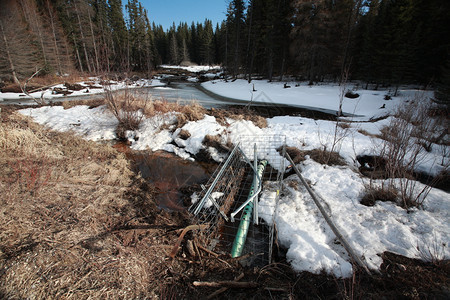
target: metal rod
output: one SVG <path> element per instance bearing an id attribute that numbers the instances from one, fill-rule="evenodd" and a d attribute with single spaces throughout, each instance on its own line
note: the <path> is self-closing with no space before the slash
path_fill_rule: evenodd
<path id="1" fill-rule="evenodd" d="M 208 199 L 210 200 L 219 212 L 228 223 L 229 219 L 226 215 L 221 209 L 219 205 L 215 199 L 210 196 L 212 195 L 209 195 Z M 202 189 L 205 190 L 206 190 L 206 188 L 202 183 L 201 185 Z"/>
<path id="2" fill-rule="evenodd" d="M 224 172 L 238 148 L 239 148 L 239 142 L 233 149 L 226 161 L 217 175 L 213 182 L 204 196 L 194 211 L 194 215 L 197 215 L 203 207 L 208 199 L 211 192 L 214 188 Z"/>
<path id="3" fill-rule="evenodd" d="M 335 225 L 324 209 L 315 193 L 303 177 L 296 166 L 289 154 L 285 152 L 285 157 L 289 160 L 295 172 L 300 179 L 302 183 L 306 188 L 311 197 L 333 232 L 342 244 L 343 246 L 356 263 L 367 272 L 367 274 L 371 275 L 371 273 L 366 265 L 361 259 L 353 250 L 346 240 Z"/>
<path id="4" fill-rule="evenodd" d="M 258 225 L 258 201 L 256 200 L 257 201 L 253 201 L 254 206 L 253 213 L 253 223 L 257 225 Z M 254 169 L 257 170 L 257 163 L 258 159 L 257 154 L 257 147 L 255 142 L 254 147 Z M 258 172 L 254 172 L 254 176 L 253 181 L 256 182 L 257 182 L 258 178 Z"/>

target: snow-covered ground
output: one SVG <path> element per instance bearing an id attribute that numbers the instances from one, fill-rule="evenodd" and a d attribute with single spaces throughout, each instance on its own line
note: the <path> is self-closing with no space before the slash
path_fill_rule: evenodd
<path id="1" fill-rule="evenodd" d="M 125 82 L 109 81 L 107 85 L 103 85 L 101 81 L 97 78 L 90 78 L 88 81 L 78 82 L 84 88 L 78 91 L 73 91 L 68 95 L 69 97 L 80 96 L 88 96 L 88 95 L 104 93 L 106 88 L 113 91 L 127 88 L 154 87 L 166 86 L 158 79 L 154 79 L 150 80 L 146 79 L 142 79 L 132 82 Z M 31 93 L 31 96 L 39 100 L 42 98 L 46 100 L 51 100 L 68 97 L 61 94 L 52 93 L 54 89 L 65 89 L 64 84 L 58 84 L 44 90 Z M 7 100 L 27 100 L 32 99 L 23 93 L 0 92 L 0 101 Z M 93 86 L 96 88 L 91 88 L 88 86 Z"/>
<path id="2" fill-rule="evenodd" d="M 180 69 L 195 73 L 200 72 L 211 71 L 215 70 L 219 70 L 222 68 L 219 66 L 206 66 L 202 65 L 190 66 L 168 65 L 161 65 L 158 67 L 169 69 Z"/>
<path id="3" fill-rule="evenodd" d="M 339 102 L 341 90 L 338 84 L 328 84 L 308 86 L 306 82 L 269 82 L 266 80 L 254 80 L 250 83 L 242 78 L 235 81 L 214 80 L 202 83 L 202 87 L 216 94 L 231 98 L 262 103 L 270 105 L 284 104 L 312 109 L 318 109 L 333 112 L 337 112 L 339 108 Z M 365 90 L 353 84 L 349 84 L 344 88 L 344 92 L 350 90 L 355 93 L 360 94 L 358 98 L 352 99 L 344 97 L 343 99 L 342 112 L 347 115 L 354 115 L 354 120 L 367 120 L 385 116 L 390 114 L 394 108 L 406 98 L 414 95 L 417 91 L 404 89 L 400 90 L 399 97 L 392 97 L 392 100 L 384 100 L 385 95 L 391 94 L 386 90 Z M 285 89 L 285 84 L 290 87 Z M 422 92 L 428 94 L 432 92 Z"/>
<path id="4" fill-rule="evenodd" d="M 450 227 L 449 222 L 450 200 L 449 194 L 437 189 L 432 189 L 424 203 L 423 209 L 412 209 L 408 212 L 391 202 L 378 202 L 372 207 L 361 205 L 360 201 L 368 181 L 355 171 L 357 167 L 356 156 L 364 154 L 376 154 L 382 140 L 359 133 L 363 130 L 372 134 L 380 133 L 380 129 L 390 122 L 389 118 L 373 123 L 363 122 L 350 124 L 350 128 L 343 131 L 338 150 L 349 166 L 323 166 L 309 158 L 299 166 L 303 174 L 323 200 L 328 213 L 359 256 L 363 257 L 372 270 L 379 268 L 381 263 L 380 253 L 390 251 L 410 257 L 420 257 L 432 255 L 449 258 Z M 228 126 L 220 125 L 212 115 L 201 120 L 185 124 L 183 128 L 192 134 L 186 141 L 179 137 L 180 130 L 160 129 L 163 124 L 173 125 L 177 113 L 169 113 L 144 120 L 139 129 L 128 133 L 132 148 L 138 150 L 146 149 L 170 151 L 186 159 L 190 159 L 203 148 L 202 141 L 205 135 L 221 135 L 223 141 L 237 142 L 242 136 L 286 136 L 286 145 L 306 150 L 326 147 L 330 149 L 335 127 L 335 122 L 290 116 L 279 116 L 268 119 L 268 128 L 261 129 L 249 121 L 228 120 Z M 299 180 L 293 175 L 285 180 L 286 191 L 279 197 L 279 209 L 277 219 L 279 240 L 282 245 L 288 248 L 287 256 L 295 270 L 318 273 L 323 270 L 338 277 L 351 275 L 352 269 L 349 258 L 343 247 L 335 242 L 335 237 L 304 190 L 297 184 L 288 184 Z M 91 109 L 87 106 L 78 106 L 65 110 L 61 107 L 45 107 L 20 110 L 22 114 L 30 116 L 37 122 L 59 131 L 73 131 L 91 140 L 109 140 L 114 138 L 117 122 L 105 106 Z M 335 86 L 308 87 L 304 86 L 283 89 L 283 84 L 255 81 L 254 101 L 260 95 L 273 103 L 286 103 L 337 110 L 340 89 Z M 394 105 L 405 101 L 404 95 L 388 101 L 383 100 L 384 92 L 356 90 L 362 96 L 358 99 L 345 99 L 344 111 L 362 116 L 367 119 L 392 112 Z M 239 80 L 233 83 L 216 81 L 203 84 L 206 88 L 225 96 L 248 100 L 253 86 Z M 435 173 L 441 169 L 439 162 L 449 162 L 437 145 L 432 152 L 424 154 L 419 168 Z M 261 205 L 261 214 L 270 222 L 271 212 L 263 207 L 274 207 L 275 192 L 265 187 L 260 201 L 270 206 Z M 214 149 L 208 148 L 214 158 L 223 159 Z M 379 109 L 384 103 L 387 108 Z M 418 189 L 423 186 L 417 182 Z"/>

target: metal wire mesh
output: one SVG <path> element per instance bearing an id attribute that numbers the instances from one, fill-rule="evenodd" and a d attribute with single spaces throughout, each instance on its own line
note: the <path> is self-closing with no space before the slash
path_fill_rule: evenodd
<path id="1" fill-rule="evenodd" d="M 212 250 L 223 253 L 230 253 L 233 242 L 242 216 L 242 211 L 236 211 L 247 200 L 255 178 L 254 165 L 255 161 L 267 160 L 267 165 L 261 179 L 262 187 L 265 191 L 272 190 L 278 195 L 287 161 L 284 157 L 285 149 L 285 136 L 241 136 L 240 140 L 229 156 L 216 170 L 203 190 L 198 197 L 199 201 L 191 206 L 190 211 L 200 224 L 210 224 L 209 228 L 202 233 L 203 242 Z M 259 201 L 257 197 L 253 202 L 255 212 L 253 221 L 249 229 L 244 249 L 242 254 L 248 257 L 246 263 L 252 265 L 265 265 L 271 262 L 274 231 L 274 220 L 277 209 L 277 196 L 275 201 Z M 230 216 L 235 212 L 234 223 Z M 272 207 L 263 207 L 268 205 Z"/>

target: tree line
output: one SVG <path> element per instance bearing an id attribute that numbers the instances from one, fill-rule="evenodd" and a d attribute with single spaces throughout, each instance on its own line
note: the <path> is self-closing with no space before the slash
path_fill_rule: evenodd
<path id="1" fill-rule="evenodd" d="M 315 82 L 326 80 L 340 80 L 343 76 L 379 85 L 407 83 L 436 84 L 448 80 L 450 37 L 450 1 L 444 0 L 226 0 L 227 12 L 221 24 L 214 24 L 206 18 L 204 22 L 173 24 L 168 30 L 150 21 L 151 15 L 138 0 L 77 0 L 2 0 L 0 6 L 0 75 L 27 76 L 37 67 L 49 72 L 62 74 L 75 68 L 83 72 L 95 73 L 112 72 L 142 72 L 150 74 L 159 64 L 221 64 L 232 77 L 242 76 L 249 80 L 256 76 L 281 81 L 286 74 L 295 75 L 299 79 Z"/>

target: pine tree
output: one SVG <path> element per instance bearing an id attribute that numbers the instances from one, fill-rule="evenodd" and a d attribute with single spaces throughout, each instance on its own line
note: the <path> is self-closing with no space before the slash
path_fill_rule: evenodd
<path id="1" fill-rule="evenodd" d="M 128 35 L 123 15 L 122 6 L 122 0 L 109 0 L 108 23 L 110 26 L 112 32 L 112 36 L 114 51 L 114 55 L 113 59 L 115 70 L 129 70 L 129 63 L 128 40 Z"/>
<path id="2" fill-rule="evenodd" d="M 170 62 L 171 64 L 178 65 L 180 62 L 179 57 L 179 53 L 178 42 L 177 37 L 175 24 L 173 24 L 169 32 L 169 46 L 170 58 Z"/>
<path id="3" fill-rule="evenodd" d="M 112 55 L 112 48 L 113 50 L 111 31 L 108 25 L 108 6 L 106 0 L 94 0 L 93 3 L 94 16 L 93 20 L 96 27 L 98 31 L 98 47 L 100 63 L 100 70 L 110 72 L 111 70 L 111 66 L 110 59 Z"/>
<path id="4" fill-rule="evenodd" d="M 214 34 L 213 30 L 212 23 L 210 20 L 206 19 L 204 23 L 204 26 L 201 32 L 200 37 L 200 46 L 199 44 L 201 55 L 201 60 L 202 64 L 205 64 L 210 65 L 213 63 L 214 59 L 214 53 L 213 40 Z"/>
<path id="5" fill-rule="evenodd" d="M 435 92 L 435 101 L 438 103 L 446 105 L 447 109 L 449 108 L 450 104 L 450 57 L 449 57 L 446 62 L 446 63 L 442 69 L 442 74 L 439 81 L 437 85 L 437 88 Z"/>
<path id="6" fill-rule="evenodd" d="M 244 40 L 244 36 L 242 33 L 245 28 L 244 15 L 245 8 L 245 4 L 243 0 L 231 0 L 228 8 L 227 15 L 227 48 L 228 55 L 232 55 L 227 60 L 228 67 L 231 69 L 233 77 L 237 76 L 241 63 L 243 48 Z M 232 51 L 228 51 L 228 47 L 230 50 Z"/>

